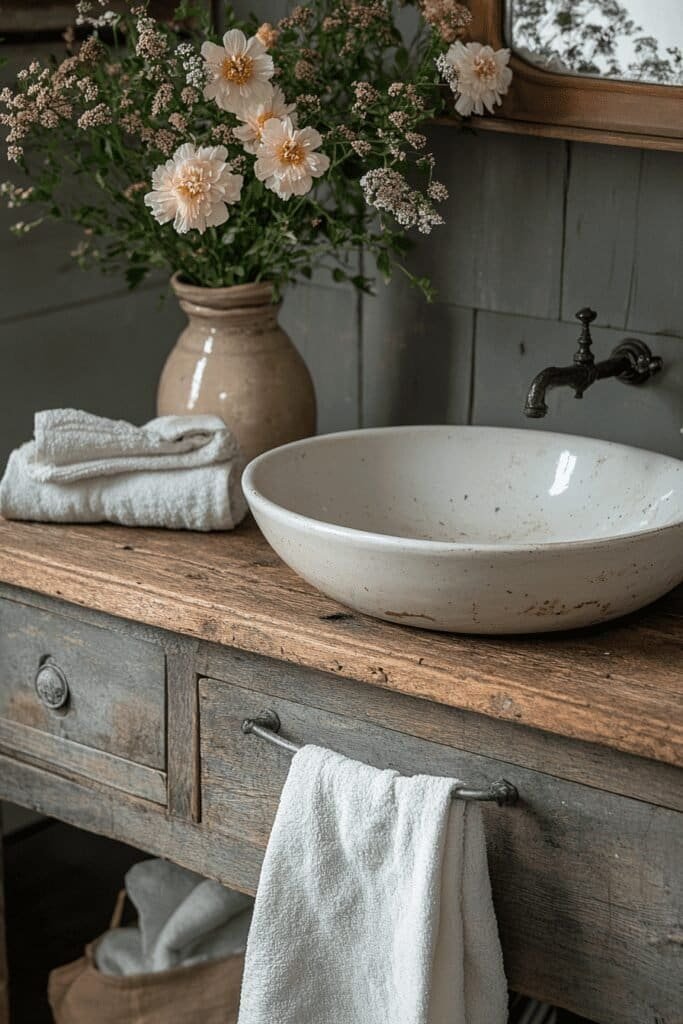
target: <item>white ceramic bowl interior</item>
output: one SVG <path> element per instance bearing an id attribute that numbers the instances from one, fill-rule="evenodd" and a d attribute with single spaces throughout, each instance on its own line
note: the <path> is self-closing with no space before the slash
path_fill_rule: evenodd
<path id="1" fill-rule="evenodd" d="M 243 479 L 244 494 L 265 536 L 285 561 L 320 590 L 359 610 L 391 620 L 453 631 L 516 632 L 566 628 L 615 617 L 653 600 L 683 579 L 683 463 L 665 456 L 598 440 L 536 431 L 498 428 L 421 426 L 352 431 L 295 442 L 261 455 L 248 466 Z"/>

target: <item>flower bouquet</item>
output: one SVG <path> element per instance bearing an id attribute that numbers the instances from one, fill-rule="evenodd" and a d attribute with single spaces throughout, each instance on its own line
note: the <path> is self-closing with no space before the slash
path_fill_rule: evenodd
<path id="1" fill-rule="evenodd" d="M 287 284 L 327 269 L 334 278 L 368 292 L 373 280 L 359 269 L 358 250 L 368 254 L 385 279 L 397 267 L 429 295 L 429 281 L 415 278 L 403 264 L 411 229 L 426 233 L 444 222 L 438 208 L 449 193 L 435 175 L 435 162 L 423 130 L 423 123 L 447 111 L 449 85 L 459 114 L 491 112 L 509 86 L 508 52 L 464 41 L 471 14 L 457 0 L 421 0 L 409 32 L 402 34 L 396 22 L 407 18 L 394 0 L 310 0 L 273 26 L 254 19 L 239 22 L 227 7 L 227 32 L 215 33 L 202 6 L 181 3 L 170 25 L 154 21 L 144 4 L 132 5 L 123 16 L 105 9 L 106 0 L 79 0 L 75 29 L 67 33 L 67 59 L 43 65 L 35 61 L 19 73 L 16 88 L 0 91 L 0 120 L 7 128 L 8 154 L 29 180 L 0 186 L 9 205 L 35 207 L 38 216 L 19 221 L 14 230 L 25 234 L 48 216 L 80 224 L 84 234 L 75 254 L 79 262 L 122 271 L 132 287 L 157 267 L 171 272 L 185 309 L 192 317 L 201 306 L 230 333 L 237 324 L 245 331 L 257 316 L 288 350 L 289 376 L 277 360 L 256 376 L 282 374 L 290 407 L 307 388 L 293 349 L 274 321 L 273 306 Z M 247 367 L 206 374 L 208 390 L 190 406 L 188 387 L 198 384 L 189 367 L 202 326 L 179 343 L 187 358 L 167 364 L 161 385 L 160 411 L 215 411 L 233 426 L 240 415 L 218 401 L 226 376 L 244 378 Z M 270 443 L 312 430 L 310 394 L 303 415 L 259 443 Z M 232 349 L 246 350 L 244 339 Z"/>

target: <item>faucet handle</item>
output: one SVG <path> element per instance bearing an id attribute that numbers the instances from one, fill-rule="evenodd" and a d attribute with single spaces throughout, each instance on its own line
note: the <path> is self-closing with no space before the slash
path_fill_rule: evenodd
<path id="1" fill-rule="evenodd" d="M 573 360 L 575 364 L 589 366 L 594 365 L 594 358 L 591 350 L 592 340 L 590 329 L 590 325 L 597 317 L 597 312 L 585 306 L 576 313 L 576 318 L 581 322 L 582 326 L 581 332 L 578 342 L 579 346 Z"/>
<path id="2" fill-rule="evenodd" d="M 588 307 L 584 307 L 575 314 L 576 318 L 581 322 L 583 326 L 587 329 L 589 324 L 593 322 L 597 317 L 598 313 Z"/>
<path id="3" fill-rule="evenodd" d="M 617 379 L 628 384 L 641 384 L 648 380 L 663 368 L 663 361 L 661 357 L 653 355 L 648 346 L 639 339 L 631 338 L 625 338 L 613 351 L 610 358 L 625 360 L 625 366 L 617 375 Z"/>

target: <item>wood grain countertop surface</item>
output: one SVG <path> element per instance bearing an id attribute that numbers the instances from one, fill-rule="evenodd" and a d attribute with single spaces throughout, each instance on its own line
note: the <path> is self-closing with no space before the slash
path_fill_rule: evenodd
<path id="1" fill-rule="evenodd" d="M 72 603 L 189 636 L 249 651 L 458 708 L 673 764 L 683 762 L 683 729 L 681 693 L 683 686 L 683 587 L 638 613 L 601 626 L 564 633 L 517 637 L 487 637 L 442 634 L 390 624 L 352 612 L 314 590 L 281 562 L 251 520 L 232 533 L 200 534 L 108 526 L 68 526 L 0 521 L 0 581 Z"/>

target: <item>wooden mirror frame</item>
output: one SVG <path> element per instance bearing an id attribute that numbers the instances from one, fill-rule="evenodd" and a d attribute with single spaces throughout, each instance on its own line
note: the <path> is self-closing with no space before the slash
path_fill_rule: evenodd
<path id="1" fill-rule="evenodd" d="M 683 152 L 683 87 L 566 75 L 537 68 L 511 52 L 510 58 L 513 80 L 508 93 L 494 116 L 472 118 L 477 128 L 489 130 Z M 505 0 L 468 0 L 472 16 L 468 38 L 491 45 L 495 50 L 508 45 L 505 39 Z"/>

